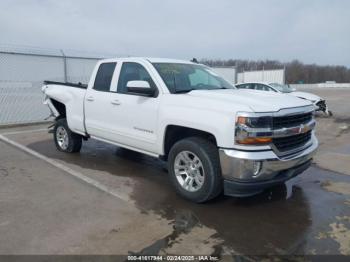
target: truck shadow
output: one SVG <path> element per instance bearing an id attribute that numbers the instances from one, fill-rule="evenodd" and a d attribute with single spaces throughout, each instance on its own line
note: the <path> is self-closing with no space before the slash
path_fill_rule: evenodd
<path id="1" fill-rule="evenodd" d="M 64 161 L 66 163 L 97 171 L 107 172 L 112 175 L 131 178 L 134 182 L 131 197 L 135 202 L 136 206 L 144 213 L 153 212 L 166 219 L 173 221 L 174 233 L 170 238 L 181 233 L 187 234 L 194 227 L 207 227 L 213 229 L 217 232 L 214 237 L 224 240 L 224 245 L 229 247 L 242 254 L 252 253 L 253 249 L 255 254 L 280 253 L 303 253 L 305 241 L 304 236 L 312 222 L 309 202 L 302 188 L 293 185 L 294 181 L 286 185 L 275 187 L 260 194 L 249 198 L 236 198 L 221 196 L 216 199 L 205 204 L 194 204 L 177 196 L 168 180 L 164 162 L 135 152 L 92 140 L 85 143 L 80 154 L 65 154 L 57 151 L 51 139 L 30 144 L 28 147 L 50 158 Z M 161 240 L 162 245 L 158 245 L 159 249 L 164 245 L 169 245 L 169 240 Z"/>

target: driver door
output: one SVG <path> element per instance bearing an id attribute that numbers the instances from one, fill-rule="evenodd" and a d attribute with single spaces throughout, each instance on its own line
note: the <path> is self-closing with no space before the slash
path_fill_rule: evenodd
<path id="1" fill-rule="evenodd" d="M 111 89 L 116 89 L 113 95 L 114 100 L 119 102 L 115 104 L 110 112 L 111 116 L 110 121 L 115 121 L 114 129 L 117 134 L 118 132 L 118 143 L 137 148 L 150 152 L 156 152 L 157 148 L 156 144 L 157 138 L 157 127 L 159 103 L 160 99 L 159 94 L 155 97 L 147 97 L 133 93 L 128 92 L 127 86 L 127 82 L 137 80 L 146 81 L 153 87 L 157 89 L 157 93 L 159 93 L 152 76 L 146 68 L 146 65 L 136 62 L 123 62 L 121 66 L 116 88 L 112 87 Z"/>

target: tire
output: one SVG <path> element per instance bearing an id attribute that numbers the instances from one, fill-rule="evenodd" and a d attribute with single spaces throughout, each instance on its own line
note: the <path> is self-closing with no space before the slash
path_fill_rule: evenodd
<path id="1" fill-rule="evenodd" d="M 173 145 L 169 153 L 168 162 L 168 170 L 171 181 L 175 188 L 178 194 L 187 199 L 197 203 L 202 203 L 210 200 L 218 196 L 222 191 L 222 181 L 220 164 L 218 150 L 214 144 L 200 137 L 191 137 L 179 141 Z M 187 163 L 184 159 L 188 159 Z"/>
<path id="2" fill-rule="evenodd" d="M 59 151 L 69 153 L 73 153 L 80 152 L 82 145 L 82 136 L 78 134 L 74 133 L 69 129 L 66 119 L 62 118 L 63 119 L 58 119 L 55 124 L 53 135 L 54 136 L 54 140 L 56 147 Z"/>

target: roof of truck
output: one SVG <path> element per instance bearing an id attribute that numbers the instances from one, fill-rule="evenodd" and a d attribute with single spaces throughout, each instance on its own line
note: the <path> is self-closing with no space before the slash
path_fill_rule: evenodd
<path id="1" fill-rule="evenodd" d="M 152 63 L 180 63 L 185 64 L 183 63 L 190 64 L 194 64 L 190 61 L 188 60 L 184 60 L 165 58 L 164 58 L 146 57 L 119 57 L 121 58 L 107 59 L 102 60 L 104 61 L 108 61 L 129 60 L 146 60 Z"/>
<path id="2" fill-rule="evenodd" d="M 190 63 L 188 64 L 192 63 L 191 61 L 187 60 L 188 61 L 184 60 L 177 59 L 161 58 L 146 57 L 143 59 L 145 59 L 151 62 L 152 63 Z"/>

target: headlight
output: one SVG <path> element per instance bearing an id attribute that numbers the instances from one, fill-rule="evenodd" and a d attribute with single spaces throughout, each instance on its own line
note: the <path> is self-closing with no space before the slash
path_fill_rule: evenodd
<path id="1" fill-rule="evenodd" d="M 272 128 L 272 117 L 267 117 L 269 116 L 263 117 L 250 117 L 238 116 L 237 119 L 237 123 L 242 125 L 246 125 L 247 127 L 254 128 Z"/>
<path id="2" fill-rule="evenodd" d="M 271 132 L 266 130 L 272 130 L 272 117 L 254 117 L 238 116 L 236 122 L 235 139 L 236 143 L 246 145 L 262 145 L 272 143 Z"/>

